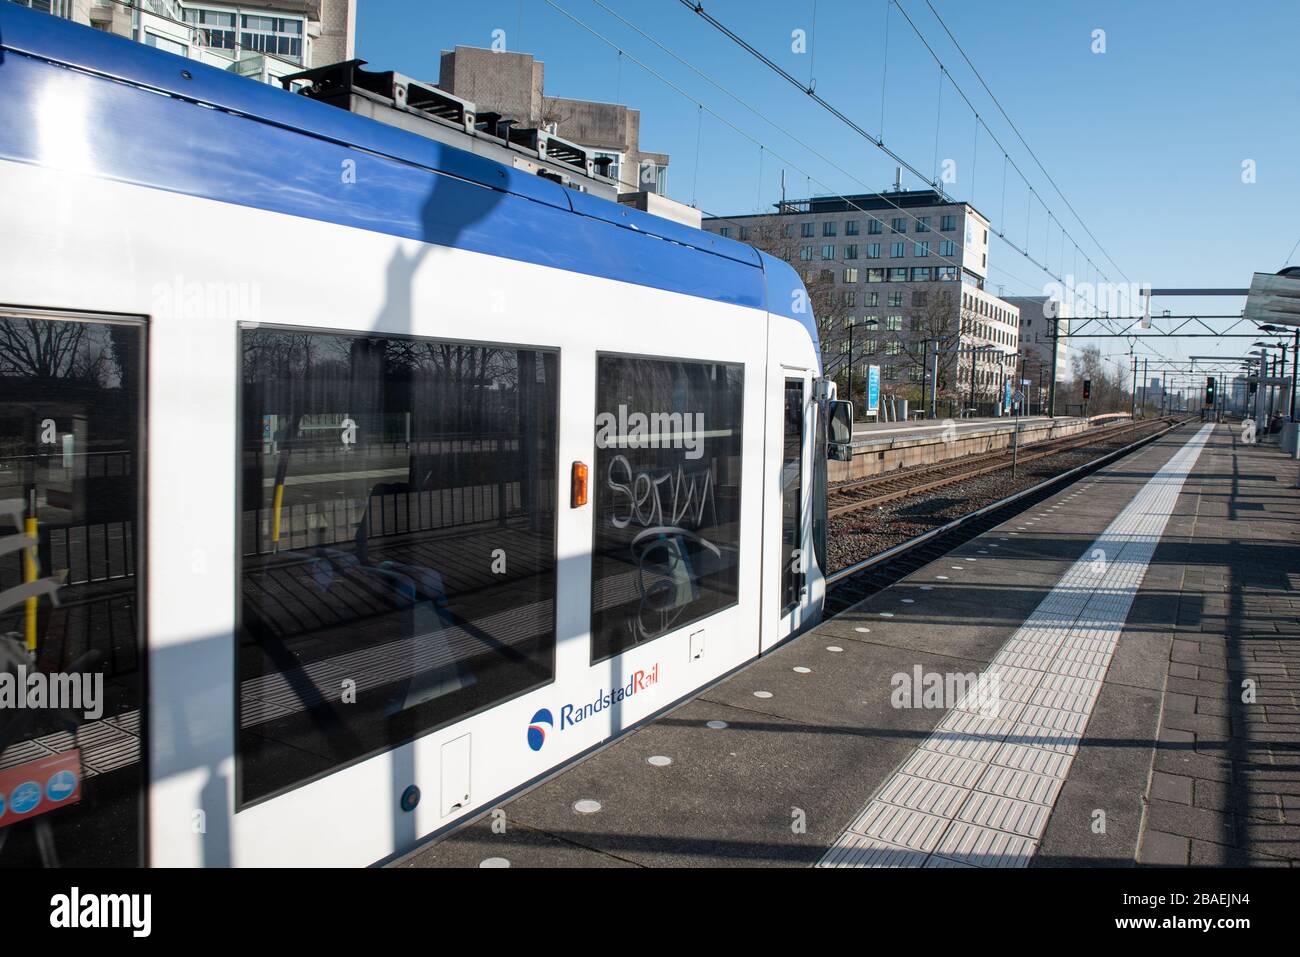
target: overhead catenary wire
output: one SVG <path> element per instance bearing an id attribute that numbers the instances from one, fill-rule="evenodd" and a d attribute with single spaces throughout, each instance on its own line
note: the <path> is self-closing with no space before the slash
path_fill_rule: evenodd
<path id="1" fill-rule="evenodd" d="M 1019 131 L 994 96 L 983 79 L 978 73 L 963 49 L 961 49 L 954 36 L 944 23 L 940 22 L 954 44 L 959 47 L 959 51 L 970 67 L 977 75 L 980 82 L 983 87 L 1014 131 L 1048 181 L 1061 197 L 1063 201 L 1079 221 L 1081 225 L 1093 240 L 1097 247 L 1106 257 L 1121 275 L 1124 275 L 1123 271 L 1113 260 L 1082 221 L 1082 220 L 1047 172 L 1022 136 Z M 943 62 L 927 39 L 913 20 L 908 13 L 901 0 L 890 0 L 897 4 L 900 13 L 929 53 L 942 68 Z M 977 114 L 977 110 L 965 92 L 955 80 L 952 80 L 953 85 L 972 112 Z M 1012 159 L 1012 166 L 1021 177 L 1027 186 L 1029 186 L 1029 179 Z M 995 142 L 1001 147 L 1001 143 L 991 129 L 989 131 Z M 934 12 L 933 7 L 927 0 L 927 5 L 929 5 L 932 12 Z M 1046 204 L 1039 196 L 1040 202 L 1043 202 L 1044 208 L 1047 208 Z M 1106 277 L 1104 272 L 1102 272 L 1103 277 L 1109 281 L 1109 277 Z M 939 19 L 937 13 L 935 13 L 936 19 Z M 1124 276 L 1127 282 L 1127 276 Z"/>
<path id="2" fill-rule="evenodd" d="M 814 182 L 832 198 L 839 198 L 852 208 L 867 212 L 854 204 L 852 200 L 833 189 L 792 160 L 739 127 L 725 116 L 705 104 L 662 74 L 553 0 L 544 0 L 548 5 L 602 42 L 621 51 L 636 65 L 684 98 L 696 104 L 699 110 L 705 111 L 742 137 L 762 148 L 780 161 L 806 176 L 811 186 Z M 758 109 L 624 16 L 598 0 L 590 1 L 624 25 L 677 61 L 795 143 L 867 190 L 876 193 L 877 189 L 863 182 L 856 176 L 776 122 L 766 113 Z M 1037 285 L 1001 266 L 989 266 L 990 270 L 1006 276 L 1025 289 L 1034 290 Z M 879 193 L 880 197 L 901 215 L 919 224 L 919 218 L 890 199 L 887 194 Z M 1007 240 L 1008 244 L 1030 262 L 1051 275 L 1028 251 Z M 961 263 L 942 255 L 936 255 L 935 259 L 961 270 Z M 714 218 L 735 223 L 735 217 L 709 215 Z M 910 164 L 903 164 L 915 175 L 923 179 Z M 941 189 L 935 189 L 938 195 L 945 196 Z"/>
<path id="3" fill-rule="evenodd" d="M 865 189 L 875 192 L 874 188 L 773 120 L 763 112 L 682 57 L 670 48 L 600 0 L 590 0 L 597 6 L 686 67 L 799 146 Z M 704 104 L 700 100 L 628 51 L 623 51 L 628 59 L 669 88 L 714 117 L 738 134 L 805 176 L 810 184 L 816 184 L 832 198 L 839 199 L 865 213 L 869 211 L 856 206 L 853 201 L 814 176 L 809 171 L 744 130 L 719 112 Z M 544 0 L 547 4 L 599 40 L 619 50 L 615 41 L 607 37 L 553 0 Z M 894 211 L 916 223 L 920 224 L 920 218 L 882 193 L 881 197 Z M 1031 289 L 1035 288 L 1034 284 L 1002 267 L 990 267 Z M 934 259 L 960 269 L 961 262 L 936 253 Z M 734 222 L 739 220 L 731 216 L 708 214 L 713 218 Z"/>
<path id="4" fill-rule="evenodd" d="M 757 108 L 623 15 L 607 6 L 602 0 L 590 0 L 593 4 L 684 66 L 797 145 L 867 190 L 876 193 L 876 189 L 772 119 L 768 113 Z M 810 185 L 815 183 L 831 197 L 840 199 L 865 213 L 851 200 L 768 146 L 767 151 L 806 176 Z M 648 73 L 693 103 L 698 100 L 643 62 L 628 54 L 629 58 Z M 597 38 L 612 46 L 617 44 L 551 0 L 545 0 L 548 4 Z M 990 270 L 1006 276 L 1030 290 L 1036 289 L 1037 285 L 1001 266 L 989 266 Z M 895 211 L 919 225 L 921 220 L 914 213 L 894 202 L 886 193 L 879 196 Z M 708 112 L 738 133 L 756 144 L 761 142 L 712 109 L 705 107 Z M 962 263 L 935 252 L 936 260 L 960 269 Z M 1007 241 L 1009 245 L 1036 266 L 1042 266 L 1013 242 Z M 734 222 L 734 217 L 710 215 L 714 217 Z M 1058 276 L 1052 276 L 1059 281 L 1064 281 Z"/>
<path id="5" fill-rule="evenodd" d="M 889 30 L 890 14 L 894 0 L 887 0 L 885 13 L 884 48 L 882 62 L 881 105 L 881 117 L 879 127 L 879 136 L 883 142 L 885 125 L 886 91 L 888 70 Z"/>
<path id="6" fill-rule="evenodd" d="M 1128 280 L 1123 271 L 1100 243 L 1053 179 L 990 88 L 953 33 L 935 9 L 931 0 L 926 0 L 926 4 L 981 85 L 1046 179 L 1056 192 L 1084 231 L 1111 264 Z"/>
<path id="7" fill-rule="evenodd" d="M 704 109 L 703 104 L 698 104 L 695 166 L 692 183 L 692 197 L 691 206 L 697 206 L 697 192 L 703 128 L 702 123 Z"/>
<path id="8" fill-rule="evenodd" d="M 1283 269 L 1290 263 L 1296 252 L 1300 247 L 1300 239 L 1296 239 L 1298 240 L 1287 255 L 1280 268 Z"/>
<path id="9" fill-rule="evenodd" d="M 812 0 L 812 8 L 811 27 L 808 37 L 809 58 L 810 62 L 809 67 L 809 81 L 808 85 L 810 89 L 815 87 L 815 53 L 816 31 L 817 9 L 817 0 Z"/>
<path id="10" fill-rule="evenodd" d="M 851 173 L 779 124 L 773 121 L 769 115 L 759 110 L 702 70 L 622 15 L 606 6 L 601 0 L 590 0 L 596 5 L 624 25 L 686 67 L 746 109 L 804 149 L 821 159 L 850 179 L 858 183 L 868 190 L 872 188 Z M 831 195 L 844 201 L 851 207 L 857 208 L 849 198 L 844 196 L 820 181 L 813 178 L 811 174 L 797 166 L 794 167 L 804 173 L 811 185 L 814 181 Z M 1003 267 L 991 265 L 990 270 L 1006 276 L 1028 289 L 1033 290 L 1036 286 Z M 550 0 L 546 1 L 593 34 L 608 43 L 613 43 L 576 17 L 561 8 Z M 1045 264 L 1039 264 L 1028 251 L 1028 246 L 1022 250 L 1011 241 L 1004 238 L 1007 244 L 1018 251 L 1029 261 L 1051 275 L 1050 269 Z M 677 89 L 684 96 L 692 98 L 650 67 L 638 61 L 634 61 L 671 88 Z M 885 193 L 880 195 L 895 209 L 914 222 L 919 224 L 919 218 L 890 200 Z M 737 128 L 734 124 L 710 109 L 711 113 L 752 141 L 757 142 L 750 136 Z M 1103 319 L 1095 301 L 1089 305 L 1098 313 L 1097 319 L 1110 328 L 1108 317 Z M 953 266 L 960 270 L 961 264 L 940 254 L 936 258 Z M 739 221 L 733 217 L 719 216 L 709 214 L 713 217 L 733 224 Z M 1159 355 L 1164 355 L 1144 341 L 1141 346 Z M 1066 339 L 1067 350 L 1080 348 Z M 1004 190 L 1005 188 L 1005 171 L 1007 158 L 1004 151 Z M 1064 281 L 1058 276 L 1053 276 L 1059 281 Z"/>
<path id="11" fill-rule="evenodd" d="M 795 88 L 806 94 L 809 98 L 830 113 L 851 130 L 869 141 L 922 182 L 928 181 L 923 173 L 903 157 L 884 144 L 880 137 L 872 134 L 791 74 L 765 54 L 760 51 L 705 11 L 702 5 L 692 0 L 679 0 L 682 4 L 704 19 Z M 941 192 L 944 199 L 951 199 Z"/>
<path id="12" fill-rule="evenodd" d="M 867 190 L 876 191 L 872 187 L 784 127 L 772 120 L 768 114 L 749 103 L 624 16 L 606 5 L 602 0 L 591 0 L 595 5 L 690 70 L 795 143 Z M 551 0 L 545 1 L 554 8 L 607 44 L 616 45 L 577 17 Z M 642 62 L 633 57 L 634 62 L 681 95 L 695 103 L 695 98 Z M 920 218 L 891 200 L 887 194 L 880 194 L 887 204 L 913 222 L 919 224 Z M 1034 285 L 1003 267 L 989 267 L 1033 290 Z M 708 111 L 737 132 L 754 142 L 759 142 L 712 109 Z M 817 184 L 835 198 L 839 198 L 852 206 L 852 201 L 817 179 Z M 1024 250 L 1007 240 L 1009 245 L 1036 266 L 1043 267 L 1028 254 L 1027 246 Z M 961 263 L 936 253 L 936 258 L 947 264 L 960 269 Z M 811 184 L 815 179 L 807 171 L 769 150 L 804 174 Z M 1059 281 L 1063 281 L 1061 276 L 1053 276 Z M 943 197 L 942 190 L 935 190 Z"/>
<path id="13" fill-rule="evenodd" d="M 766 149 L 765 145 L 715 111 L 708 107 L 633 55 L 624 51 L 614 42 L 551 0 L 545 0 L 548 4 L 603 42 L 625 53 L 628 58 L 634 63 L 675 91 L 697 105 L 697 109 L 701 111 L 700 116 L 706 110 L 742 136 L 759 146 L 761 150 Z M 690 68 L 713 85 L 740 103 L 760 117 L 766 118 L 754 108 L 717 82 L 689 63 L 639 28 L 611 10 L 598 0 L 591 0 L 598 6 L 608 11 L 642 36 Z M 1032 289 L 1032 285 L 1022 278 L 1003 268 L 997 267 L 991 268 Z M 852 199 L 836 194 L 829 186 L 816 179 L 817 184 L 853 207 Z M 894 203 L 890 200 L 890 205 L 919 224 L 921 220 L 913 214 Z M 816 151 L 784 130 L 776 124 L 771 124 L 776 128 L 792 138 L 797 143 L 817 155 Z M 728 222 L 738 222 L 737 217 L 720 216 L 700 210 L 712 218 Z M 959 270 L 961 263 L 940 255 L 935 257 L 950 264 Z M 810 185 L 814 180 L 812 174 L 792 163 L 790 164 L 804 173 L 808 178 Z M 832 367 L 836 368 L 844 361 L 836 357 L 831 357 L 830 363 Z M 787 162 L 779 153 L 772 151 L 775 156 Z M 847 171 L 840 170 L 847 175 L 853 178 Z M 1007 352 L 1009 357 L 1017 352 Z M 832 165 L 838 166 L 831 161 L 827 160 Z"/>
<path id="14" fill-rule="evenodd" d="M 813 90 L 803 85 L 787 71 L 705 10 L 699 0 L 678 0 L 685 6 L 772 71 L 798 89 L 851 130 L 868 140 L 923 182 L 927 179 L 914 166 L 884 144 L 882 136 L 874 136 Z M 891 5 L 896 4 L 901 14 L 941 69 L 946 69 L 941 59 L 898 0 L 887 0 Z M 1009 246 L 1053 278 L 1063 282 L 1063 278 L 1052 273 L 1049 264 L 1035 261 L 1027 246 L 1023 249 L 1006 239 Z M 974 114 L 978 112 L 964 91 L 954 81 L 953 86 Z M 1012 159 L 1011 165 L 1026 185 L 1030 186 L 1028 178 Z M 1009 153 L 986 124 L 986 130 L 1009 159 Z M 950 197 L 935 183 L 936 192 L 947 201 Z"/>
<path id="15" fill-rule="evenodd" d="M 1084 231 L 1102 254 L 1131 286 L 1132 282 L 1099 241 L 1052 177 L 989 86 L 950 28 L 935 9 L 931 0 L 926 0 L 927 6 L 963 59 L 1038 168 Z M 1062 250 L 1060 272 L 1064 272 L 1064 243 L 1068 238 L 1075 247 L 1074 274 L 1078 269 L 1078 255 L 1080 251 L 1077 241 L 1070 237 L 1059 217 L 1055 217 L 1044 201 L 1043 205 L 1049 216 L 1048 228 L 1049 237 L 1051 219 L 1055 218 L 1062 232 L 1061 241 Z M 900 12 L 935 59 L 939 59 L 903 7 L 900 0 L 889 0 L 890 4 L 898 1 Z M 1085 261 L 1088 268 L 1097 272 L 1109 283 L 1109 277 L 1084 253 Z M 976 116 L 977 125 L 979 121 L 978 113 L 954 79 L 954 86 L 968 103 Z M 1131 309 L 1137 306 L 1129 292 L 1121 287 L 1121 293 L 1128 301 Z M 1143 347 L 1149 349 L 1157 355 L 1164 357 L 1163 353 L 1143 341 Z M 1028 180 L 1017 165 L 1016 170 L 1028 186 Z M 1005 164 L 1004 166 L 1003 204 L 1005 204 Z M 1001 145 L 996 136 L 989 130 L 990 135 L 999 146 Z M 1049 259 L 1049 251 L 1045 248 L 1044 263 Z M 1103 318 L 1103 324 L 1112 329 L 1109 322 Z M 1004 149 L 1004 161 L 1008 158 Z M 1050 269 L 1044 268 L 1051 275 Z M 1095 301 L 1092 308 L 1096 309 Z"/>

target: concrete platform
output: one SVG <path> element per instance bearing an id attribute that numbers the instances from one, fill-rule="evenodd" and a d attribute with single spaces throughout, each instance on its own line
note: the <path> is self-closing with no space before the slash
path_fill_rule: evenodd
<path id="1" fill-rule="evenodd" d="M 1112 425 L 1127 416 L 1099 416 L 1089 419 L 1069 417 L 1036 417 L 933 421 L 918 423 L 855 424 L 852 460 L 829 462 L 829 478 L 832 483 L 890 473 L 898 469 L 933 465 L 965 456 L 1009 449 L 1014 435 L 1022 448 L 1045 441 L 1079 434 L 1093 426 Z"/>
<path id="2" fill-rule="evenodd" d="M 1294 864 L 1300 861 L 1300 617 L 1300 493 L 1293 489 L 1296 465 L 1274 449 L 1239 446 L 1232 429 L 1191 424 L 1060 493 L 742 670 L 703 694 L 443 839 L 405 857 L 398 866 L 810 866 L 1053 866 L 1163 864 Z M 997 694 L 899 701 L 901 686 L 920 675 L 998 675 Z M 594 814 L 574 809 L 579 802 L 599 802 Z"/>
<path id="3" fill-rule="evenodd" d="M 855 438 L 866 436 L 874 437 L 882 433 L 897 434 L 939 434 L 945 429 L 944 420 L 914 420 L 891 422 L 869 420 L 854 422 L 853 430 Z M 953 427 L 960 431 L 966 431 L 999 426 L 1012 426 L 1015 417 L 1009 415 L 1001 417 L 987 417 L 950 420 Z M 1021 416 L 1019 422 L 1023 425 L 1053 421 L 1048 416 Z M 1076 421 L 1073 417 L 1058 417 L 1056 421 Z"/>

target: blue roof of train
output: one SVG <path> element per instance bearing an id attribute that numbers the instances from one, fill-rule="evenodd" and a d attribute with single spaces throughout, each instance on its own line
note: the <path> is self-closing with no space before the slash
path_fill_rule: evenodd
<path id="1" fill-rule="evenodd" d="M 83 118 L 86 157 L 95 175 L 201 197 L 305 217 L 771 311 L 801 321 L 816 344 L 816 329 L 799 276 L 789 265 L 747 245 L 578 192 L 438 142 L 219 69 L 9 3 L 0 3 L 0 158 L 43 164 L 40 111 L 77 108 Z"/>

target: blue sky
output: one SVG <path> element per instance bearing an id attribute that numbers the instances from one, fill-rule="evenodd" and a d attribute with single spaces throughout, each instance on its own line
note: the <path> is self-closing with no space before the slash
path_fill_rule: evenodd
<path id="1" fill-rule="evenodd" d="M 1143 0 L 963 0 L 930 0 L 1098 243 L 1089 238 L 990 100 L 923 0 L 899 0 L 952 75 L 941 83 L 939 68 L 895 7 L 888 12 L 888 59 L 885 67 L 886 0 L 709 0 L 707 10 L 875 135 L 883 126 L 885 143 L 928 176 L 945 160 L 956 161 L 956 178 L 947 191 L 976 205 L 1008 238 L 1059 270 L 1063 259 L 1059 224 L 1045 236 L 1046 212 L 1036 200 L 1026 221 L 1027 187 L 1010 167 L 1003 197 L 1003 147 L 1072 238 L 1064 242 L 1064 272 L 1073 272 L 1075 241 L 1081 249 L 1078 278 L 1085 281 L 1084 253 L 1112 279 L 1168 287 L 1246 287 L 1253 271 L 1276 271 L 1300 238 L 1300 71 L 1295 70 L 1300 7 L 1294 0 Z M 624 56 L 542 0 L 360 0 L 356 54 L 378 67 L 437 81 L 439 51 L 458 45 L 489 47 L 495 30 L 504 30 L 507 48 L 543 59 L 547 94 L 623 103 L 641 109 L 641 148 L 670 154 L 669 195 L 715 214 L 749 214 L 778 200 L 783 167 L 789 197 L 888 187 L 896 164 L 747 55 L 676 0 L 553 0 L 626 52 Z M 1004 243 L 994 244 L 989 287 L 1007 294 L 1040 294 L 1051 278 Z M 1253 339 L 1183 339 L 1152 343 L 1164 355 L 1241 355 Z M 603 3 L 758 109 L 754 114 L 602 9 Z M 1157 300 L 1175 314 L 1236 313 L 1243 303 L 1236 299 Z M 986 126 L 975 141 L 976 121 L 953 84 L 968 95 Z M 1099 341 L 1107 355 L 1128 354 L 1126 340 Z M 635 56 L 689 95 L 678 93 L 632 61 Z M 725 117 L 746 135 L 699 111 L 700 103 Z M 792 31 L 806 33 L 806 52 L 793 52 Z M 1095 30 L 1105 30 L 1105 53 L 1093 53 Z M 1246 160 L 1254 160 L 1255 182 L 1241 181 Z M 794 135 L 785 136 L 762 118 L 767 116 Z M 905 173 L 904 186 L 924 185 Z"/>

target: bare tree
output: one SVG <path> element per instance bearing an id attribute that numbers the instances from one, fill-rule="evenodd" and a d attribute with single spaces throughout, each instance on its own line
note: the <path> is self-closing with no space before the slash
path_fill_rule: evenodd
<path id="1" fill-rule="evenodd" d="M 1022 377 L 1029 380 L 1029 384 L 1025 389 L 1027 403 L 1025 410 L 1027 414 L 1035 414 L 1041 411 L 1045 412 L 1051 389 L 1051 360 L 1027 351 L 1021 354 L 1020 366 Z M 1058 403 L 1061 401 L 1058 392 Z"/>
<path id="2" fill-rule="evenodd" d="M 799 261 L 800 239 L 792 234 L 787 236 L 786 224 L 778 218 L 745 225 L 744 241 L 761 251 L 788 263 L 799 272 L 804 279 L 808 300 L 805 305 L 815 318 L 820 342 L 823 374 L 832 378 L 847 368 L 848 354 L 843 350 L 849 341 L 849 330 L 841 318 L 844 307 L 839 299 L 840 293 L 835 282 L 834 268 L 830 262 L 816 263 Z M 855 348 L 862 342 L 859 337 L 854 344 Z"/>
<path id="3" fill-rule="evenodd" d="M 92 384 L 101 385 L 110 365 L 111 350 L 107 334 L 95 327 L 75 322 L 51 322 L 32 319 L 0 320 L 0 374 L 39 379 L 63 379 L 82 380 Z"/>
<path id="4" fill-rule="evenodd" d="M 935 394 L 941 399 L 955 399 L 961 394 L 958 374 L 960 334 L 960 324 L 957 307 L 952 292 L 947 288 L 935 290 L 913 290 L 911 304 L 905 316 L 905 329 L 890 334 L 900 345 L 901 367 L 914 370 L 922 392 L 928 395 L 925 376 L 934 370 L 936 350 L 938 354 L 938 377 Z"/>
<path id="5" fill-rule="evenodd" d="M 1073 381 L 1058 389 L 1058 404 L 1082 405 L 1084 401 L 1082 393 L 1084 380 L 1090 381 L 1090 396 L 1087 403 L 1089 415 L 1109 412 L 1128 411 L 1130 407 L 1130 394 L 1127 370 L 1107 361 L 1102 355 L 1099 346 L 1087 344 L 1071 357 Z"/>
<path id="6" fill-rule="evenodd" d="M 564 136 L 563 126 L 573 115 L 573 108 L 565 109 L 558 98 L 542 96 L 541 101 L 541 114 L 539 118 L 539 127 L 545 130 L 551 128 L 552 124 L 559 135 Z"/>

